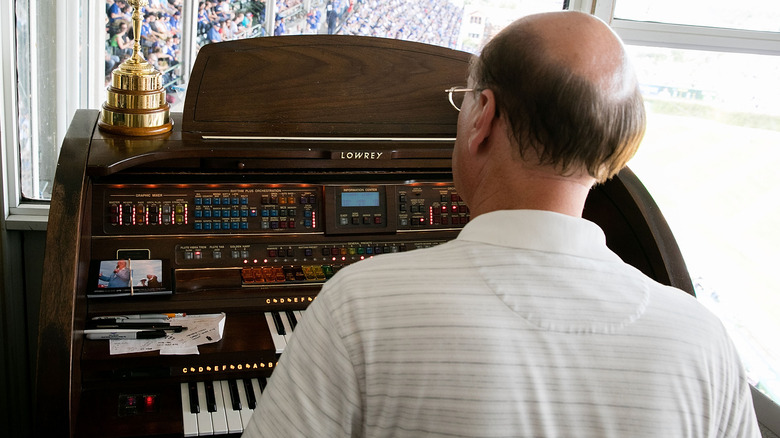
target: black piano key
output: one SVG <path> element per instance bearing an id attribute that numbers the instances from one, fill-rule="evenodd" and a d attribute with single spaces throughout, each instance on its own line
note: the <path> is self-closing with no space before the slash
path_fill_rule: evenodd
<path id="1" fill-rule="evenodd" d="M 200 406 L 198 397 L 197 382 L 189 382 L 188 384 L 190 405 L 190 413 L 196 414 L 200 412 Z"/>
<path id="2" fill-rule="evenodd" d="M 242 406 L 238 390 L 238 386 L 235 379 L 228 379 L 228 385 L 232 406 L 233 410 L 237 411 L 242 410 Z"/>
<path id="3" fill-rule="evenodd" d="M 250 379 L 243 379 L 243 382 L 247 398 L 248 408 L 253 410 L 256 408 L 257 400 L 255 392 Z"/>
<path id="4" fill-rule="evenodd" d="M 205 384 L 206 402 L 208 412 L 217 412 L 217 407 L 213 381 L 207 381 L 203 383 Z"/>
<path id="5" fill-rule="evenodd" d="M 297 319 L 293 311 L 287 310 L 285 313 L 290 323 L 291 328 L 294 330 L 297 324 Z"/>
<path id="6" fill-rule="evenodd" d="M 267 383 L 267 381 L 265 377 L 258 377 L 257 381 L 258 380 L 261 391 L 264 391 L 266 387 Z"/>
<path id="7" fill-rule="evenodd" d="M 281 319 L 281 315 L 277 312 L 272 310 L 271 314 L 278 333 L 278 334 L 283 336 L 286 335 L 286 331 L 284 327 L 283 323 Z"/>

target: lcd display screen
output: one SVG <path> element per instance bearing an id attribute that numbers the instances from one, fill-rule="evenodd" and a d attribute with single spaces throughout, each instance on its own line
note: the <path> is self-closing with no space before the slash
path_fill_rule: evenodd
<path id="1" fill-rule="evenodd" d="M 380 205 L 380 201 L 379 192 L 343 192 L 341 195 L 341 207 L 376 207 Z"/>

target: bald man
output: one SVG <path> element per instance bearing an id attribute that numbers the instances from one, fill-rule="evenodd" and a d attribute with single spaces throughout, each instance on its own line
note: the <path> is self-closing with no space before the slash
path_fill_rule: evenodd
<path id="1" fill-rule="evenodd" d="M 455 185 L 470 207 L 472 219 L 454 241 L 428 249 L 380 256 L 345 268 L 328 281 L 307 311 L 272 376 L 245 435 L 277 437 L 759 437 L 749 389 L 736 352 L 721 323 L 684 292 L 658 284 L 623 262 L 607 248 L 602 230 L 580 217 L 590 187 L 618 172 L 635 153 L 645 128 L 645 115 L 636 80 L 620 41 L 604 22 L 580 12 L 559 12 L 525 17 L 506 28 L 473 60 L 465 87 L 452 93 L 460 112 L 453 161 Z"/>

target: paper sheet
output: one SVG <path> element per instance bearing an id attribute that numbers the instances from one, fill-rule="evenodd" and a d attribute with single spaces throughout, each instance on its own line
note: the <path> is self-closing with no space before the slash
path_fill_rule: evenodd
<path id="1" fill-rule="evenodd" d="M 110 354 L 114 355 L 153 351 L 159 350 L 161 355 L 178 355 L 199 354 L 198 346 L 210 343 L 217 342 L 222 339 L 226 316 L 224 312 L 219 314 L 189 315 L 181 317 L 169 318 L 170 326 L 183 326 L 188 328 L 178 333 L 169 332 L 165 338 L 142 340 L 110 340 Z"/>

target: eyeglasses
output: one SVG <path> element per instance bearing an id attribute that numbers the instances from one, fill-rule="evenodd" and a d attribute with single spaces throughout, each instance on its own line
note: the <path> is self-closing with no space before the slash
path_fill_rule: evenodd
<path id="1" fill-rule="evenodd" d="M 458 111 L 461 111 L 461 107 L 463 103 L 464 99 L 465 93 L 475 91 L 477 90 L 473 88 L 468 88 L 457 86 L 448 89 L 443 91 L 448 92 L 449 101 L 454 108 Z"/>

